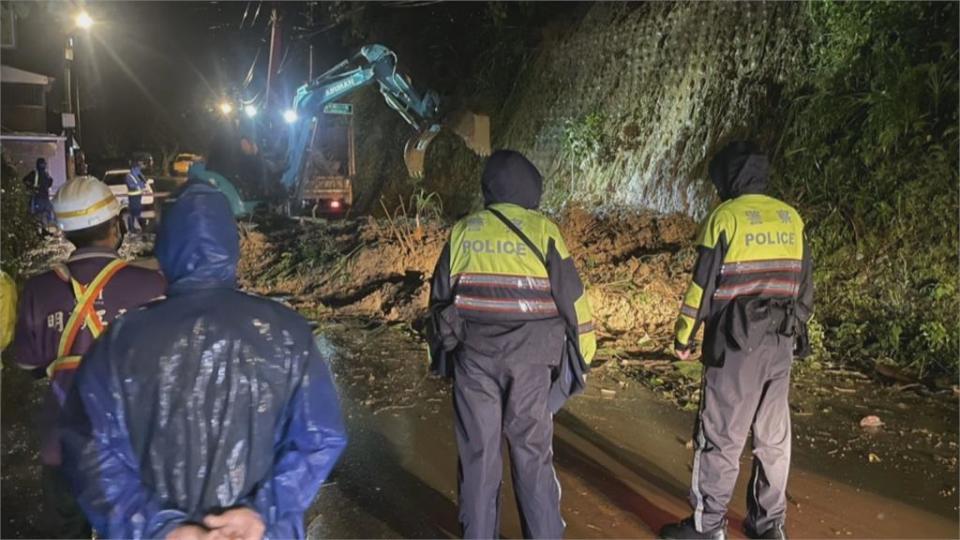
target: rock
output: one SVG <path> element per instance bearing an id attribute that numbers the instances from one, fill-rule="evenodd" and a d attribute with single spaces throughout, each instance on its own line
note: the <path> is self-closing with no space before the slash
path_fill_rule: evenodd
<path id="1" fill-rule="evenodd" d="M 860 421 L 860 427 L 866 429 L 877 429 L 885 425 L 878 416 L 874 415 L 870 415 L 863 417 Z"/>

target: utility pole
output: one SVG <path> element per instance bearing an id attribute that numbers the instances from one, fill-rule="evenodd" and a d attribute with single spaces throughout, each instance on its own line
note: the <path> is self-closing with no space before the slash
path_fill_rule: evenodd
<path id="1" fill-rule="evenodd" d="M 308 74 L 307 83 L 313 80 L 314 74 L 314 47 L 312 43 L 310 43 L 308 49 Z M 308 5 L 307 16 L 307 29 L 312 31 L 314 26 L 314 10 L 315 4 L 312 3 Z"/>
<path id="2" fill-rule="evenodd" d="M 80 139 L 80 97 L 80 81 L 79 76 L 76 82 L 76 90 L 75 94 L 76 96 L 75 121 L 75 136 L 79 145 Z"/>
<path id="3" fill-rule="evenodd" d="M 309 46 L 308 77 L 308 82 L 313 80 L 314 68 L 314 46 L 311 43 Z"/>
<path id="4" fill-rule="evenodd" d="M 279 61 L 274 57 L 278 54 L 277 31 L 278 16 L 276 7 L 273 7 L 271 14 L 271 29 L 270 46 L 268 60 L 268 70 L 266 82 L 265 97 L 265 106 L 269 109 L 271 102 L 271 85 L 275 69 L 279 67 L 275 65 L 275 61 Z"/>
<path id="5" fill-rule="evenodd" d="M 65 93 L 64 100 L 66 113 L 72 113 L 72 107 L 73 101 L 71 91 L 71 69 L 74 56 L 73 46 L 74 40 L 73 36 L 68 36 L 65 49 L 64 80 L 64 89 Z"/>
<path id="6" fill-rule="evenodd" d="M 75 177 L 75 167 L 73 150 L 74 144 L 74 134 L 76 123 L 75 117 L 73 117 L 73 98 L 71 88 L 71 70 L 74 57 L 74 37 L 68 34 L 65 48 L 64 59 L 64 107 L 65 111 L 61 116 L 61 120 L 62 124 L 67 124 L 67 118 L 72 122 L 72 126 L 68 127 L 64 125 L 64 131 L 66 135 L 66 150 L 65 154 L 66 162 L 66 171 L 67 181 Z"/>

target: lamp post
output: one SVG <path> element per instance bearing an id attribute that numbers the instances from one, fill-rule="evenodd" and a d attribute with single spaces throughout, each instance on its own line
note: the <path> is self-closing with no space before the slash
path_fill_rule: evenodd
<path id="1" fill-rule="evenodd" d="M 74 58 L 75 29 L 89 30 L 95 24 L 92 18 L 86 11 L 82 11 L 74 17 L 74 28 L 67 34 L 64 58 L 64 88 L 65 96 L 64 111 L 71 121 L 69 143 L 68 176 L 72 178 L 73 168 L 70 163 L 72 159 L 73 140 L 79 136 L 79 123 L 77 117 L 79 113 L 79 92 L 77 96 L 78 107 L 74 113 L 73 104 L 72 81 L 72 65 Z"/>
<path id="2" fill-rule="evenodd" d="M 73 113 L 73 102 L 71 88 L 71 69 L 74 58 L 74 48 L 75 34 L 73 28 L 67 36 L 65 51 L 65 74 L 64 78 L 65 92 L 65 109 L 67 113 Z M 90 29 L 94 24 L 94 20 L 86 11 L 82 11 L 74 17 L 74 26 L 85 31 Z"/>

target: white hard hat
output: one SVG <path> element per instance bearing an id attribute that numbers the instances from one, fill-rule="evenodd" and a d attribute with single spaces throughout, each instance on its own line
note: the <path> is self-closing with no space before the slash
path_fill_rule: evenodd
<path id="1" fill-rule="evenodd" d="M 119 201 L 106 185 L 93 176 L 80 176 L 68 182 L 58 190 L 53 200 L 53 206 L 58 224 L 63 231 L 75 231 L 92 227 L 108 221 L 119 213 L 121 209 Z"/>

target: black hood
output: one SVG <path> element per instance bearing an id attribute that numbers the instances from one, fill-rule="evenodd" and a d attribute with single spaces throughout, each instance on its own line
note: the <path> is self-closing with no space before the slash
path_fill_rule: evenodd
<path id="1" fill-rule="evenodd" d="M 761 194 L 766 192 L 769 176 L 769 164 L 767 156 L 760 152 L 755 144 L 743 141 L 734 141 L 725 146 L 711 161 L 709 165 L 709 174 L 722 201 L 738 197 L 745 194 Z"/>
<path id="2" fill-rule="evenodd" d="M 536 167 L 525 157 L 521 153 L 510 150 L 498 150 L 491 155 L 487 162 L 482 175 L 482 189 L 485 206 L 497 203 L 512 203 L 528 209 L 536 209 L 539 205 L 543 187 L 543 179 Z"/>

